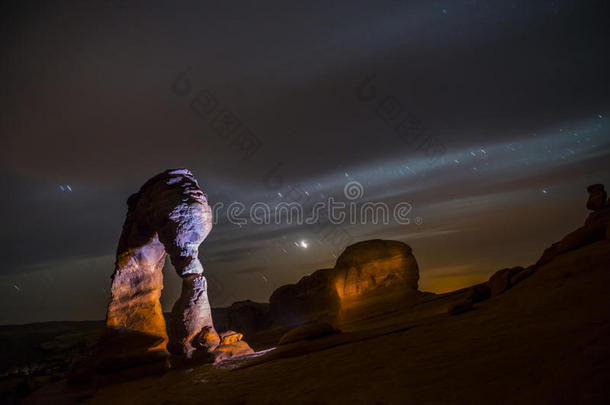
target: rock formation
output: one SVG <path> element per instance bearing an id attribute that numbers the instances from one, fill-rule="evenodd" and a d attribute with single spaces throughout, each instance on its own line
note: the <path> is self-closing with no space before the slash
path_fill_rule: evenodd
<path id="1" fill-rule="evenodd" d="M 220 334 L 220 343 L 215 350 L 215 358 L 217 362 L 233 357 L 253 354 L 254 352 L 246 342 L 242 340 L 243 334 L 229 330 Z"/>
<path id="2" fill-rule="evenodd" d="M 508 289 L 512 286 L 511 281 L 512 278 L 524 270 L 523 267 L 517 266 L 518 267 L 503 269 L 498 271 L 491 276 L 488 283 L 490 290 L 491 297 L 496 296 L 502 293 Z"/>
<path id="3" fill-rule="evenodd" d="M 317 270 L 310 275 L 304 277 L 297 283 L 282 286 L 275 290 L 270 298 L 270 308 L 269 315 L 274 322 L 284 325 L 302 325 L 322 319 L 331 320 L 338 311 L 357 302 L 361 305 L 368 298 L 377 294 L 395 298 L 417 292 L 419 276 L 418 266 L 410 247 L 403 242 L 377 239 L 361 242 L 348 246 L 338 259 L 334 268 Z"/>
<path id="4" fill-rule="evenodd" d="M 226 323 L 229 330 L 239 330 L 246 334 L 254 333 L 269 326 L 269 318 L 268 314 L 269 310 L 269 304 L 265 303 L 259 303 L 249 300 L 234 302 L 228 310 Z"/>
<path id="5" fill-rule="evenodd" d="M 212 212 L 192 173 L 185 169 L 174 169 L 158 174 L 146 182 L 137 193 L 128 198 L 128 210 L 117 250 L 115 270 L 112 276 L 111 297 L 107 312 L 105 332 L 100 343 L 102 368 L 118 368 L 167 357 L 167 350 L 173 354 L 191 357 L 197 348 L 211 348 L 209 341 L 219 340 L 213 325 L 207 294 L 207 288 L 202 265 L 198 258 L 198 247 L 212 229 Z M 182 295 L 173 307 L 168 336 L 159 298 L 163 287 L 162 270 L 167 253 L 177 273 L 183 280 Z"/>
<path id="6" fill-rule="evenodd" d="M 545 250 L 540 258 L 535 264 L 524 269 L 520 267 L 499 270 L 491 276 L 488 282 L 471 288 L 469 295 L 470 299 L 475 302 L 485 299 L 482 295 L 474 291 L 475 288 L 481 289 L 484 284 L 489 288 L 491 298 L 497 296 L 532 275 L 539 267 L 552 261 L 559 255 L 606 239 L 610 239 L 610 205 L 607 200 L 607 195 L 603 184 L 594 184 L 587 188 L 589 195 L 586 205 L 587 209 L 594 211 L 585 220 L 585 225 L 571 232 Z"/>
<path id="7" fill-rule="evenodd" d="M 281 324 L 294 325 L 301 325 L 310 321 L 316 318 L 317 314 L 325 314 L 335 312 L 339 307 L 339 298 L 335 288 L 335 273 L 334 269 L 322 269 L 316 271 L 310 275 L 303 277 L 298 283 L 286 285 L 280 287 L 274 291 L 270 298 L 270 315 L 273 320 Z"/>
<path id="8" fill-rule="evenodd" d="M 377 239 L 361 242 L 348 246 L 337 260 L 335 267 L 336 289 L 341 300 L 349 300 L 390 288 L 406 292 L 418 290 L 419 271 L 417 263 L 410 247 L 403 242 Z"/>
<path id="9" fill-rule="evenodd" d="M 607 194 L 604 188 L 604 184 L 596 184 L 588 186 L 587 190 L 589 193 L 589 197 L 586 205 L 587 209 L 595 211 L 603 209 L 607 205 Z"/>
<path id="10" fill-rule="evenodd" d="M 606 239 L 610 237 L 610 203 L 606 200 L 607 195 L 603 184 L 595 184 L 588 187 L 589 197 L 586 204 L 587 209 L 592 210 L 585 222 L 584 226 L 577 229 L 567 235 L 558 242 L 555 243 L 545 250 L 542 256 L 535 265 L 541 265 L 550 262 L 558 255 L 598 241 Z"/>
<path id="11" fill-rule="evenodd" d="M 471 300 L 474 303 L 486 300 L 486 299 L 490 298 L 491 294 L 491 290 L 488 283 L 486 282 L 479 284 L 475 285 L 469 288 L 467 295 L 467 299 Z"/>

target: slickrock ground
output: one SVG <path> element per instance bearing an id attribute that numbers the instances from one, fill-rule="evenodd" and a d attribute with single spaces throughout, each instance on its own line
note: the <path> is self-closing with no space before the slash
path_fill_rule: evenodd
<path id="1" fill-rule="evenodd" d="M 570 404 L 609 403 L 610 396 L 610 240 L 606 239 L 559 255 L 506 291 L 489 299 L 475 303 L 473 309 L 457 315 L 447 314 L 447 306 L 463 301 L 470 292 L 465 290 L 438 296 L 427 295 L 420 299 L 395 301 L 371 303 L 367 311 L 344 314 L 336 325 L 342 333 L 280 346 L 269 352 L 226 362 L 219 366 L 205 365 L 173 370 L 161 376 L 151 376 L 119 384 L 70 386 L 61 381 L 45 385 L 26 398 L 25 403 L 69 403 L 78 401 L 94 404 L 271 404 L 275 403 L 332 404 L 436 404 L 440 403 L 479 404 L 526 403 Z"/>

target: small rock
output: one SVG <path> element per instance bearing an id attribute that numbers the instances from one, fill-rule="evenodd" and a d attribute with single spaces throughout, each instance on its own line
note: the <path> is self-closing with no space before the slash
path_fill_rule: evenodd
<path id="1" fill-rule="evenodd" d="M 503 269 L 498 271 L 491 276 L 488 282 L 491 292 L 492 297 L 496 296 L 504 292 L 511 286 L 510 281 L 511 277 L 524 270 L 519 265 L 518 267 Z"/>
<path id="2" fill-rule="evenodd" d="M 227 345 L 235 343 L 242 340 L 243 336 L 243 334 L 230 330 L 228 331 L 222 332 L 220 335 L 220 344 L 223 345 Z"/>
<path id="3" fill-rule="evenodd" d="M 212 351 L 220 344 L 221 340 L 220 336 L 216 332 L 214 328 L 210 326 L 205 326 L 195 339 L 196 341 L 196 346 L 199 348 L 203 348 L 208 351 Z"/>
<path id="4" fill-rule="evenodd" d="M 474 303 L 482 301 L 490 298 L 491 294 L 491 290 L 488 283 L 481 283 L 470 288 L 467 294 L 467 298 L 474 302 Z"/>

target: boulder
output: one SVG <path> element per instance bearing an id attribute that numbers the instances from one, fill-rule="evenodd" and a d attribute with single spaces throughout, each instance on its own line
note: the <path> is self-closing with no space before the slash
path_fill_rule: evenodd
<path id="1" fill-rule="evenodd" d="M 522 271 L 520 271 L 510 277 L 510 286 L 513 286 L 517 284 L 532 275 L 535 271 L 536 266 L 530 266 Z"/>
<path id="2" fill-rule="evenodd" d="M 221 342 L 221 338 L 212 326 L 205 326 L 202 330 L 197 336 L 195 340 L 197 348 L 201 348 L 208 352 L 214 350 Z"/>
<path id="3" fill-rule="evenodd" d="M 215 361 L 218 362 L 232 358 L 252 354 L 255 352 L 246 342 L 242 340 L 243 335 L 240 333 L 232 331 L 227 331 L 220 334 L 220 345 L 216 347 L 213 353 L 215 357 Z"/>
<path id="4" fill-rule="evenodd" d="M 523 270 L 523 268 L 519 266 L 519 267 L 508 268 L 500 270 L 493 274 L 490 278 L 488 282 L 489 288 L 490 286 L 491 297 L 497 296 L 507 290 L 511 286 L 510 282 L 511 278 Z"/>
<path id="5" fill-rule="evenodd" d="M 588 186 L 587 191 L 589 192 L 589 196 L 586 205 L 587 209 L 595 211 L 603 209 L 607 203 L 607 194 L 604 188 L 604 184 L 595 184 Z"/>
<path id="6" fill-rule="evenodd" d="M 222 332 L 220 335 L 220 344 L 223 345 L 227 345 L 235 343 L 242 340 L 243 336 L 243 334 L 230 330 L 228 331 Z"/>
<path id="7" fill-rule="evenodd" d="M 554 257 L 558 255 L 558 248 L 559 242 L 556 242 L 548 248 L 544 250 L 543 254 L 542 255 L 538 261 L 536 262 L 536 266 L 539 266 L 547 263 L 551 261 Z"/>
<path id="8" fill-rule="evenodd" d="M 341 332 L 328 323 L 324 322 L 317 322 L 295 328 L 284 334 L 280 339 L 278 344 L 281 345 L 297 342 L 298 341 L 318 338 Z"/>
<path id="9" fill-rule="evenodd" d="M 585 222 L 585 226 L 596 224 L 610 224 L 610 201 L 607 200 L 607 195 L 603 184 L 595 184 L 589 186 L 587 189 L 589 196 L 586 205 L 587 209 L 592 210 Z"/>
<path id="10" fill-rule="evenodd" d="M 473 301 L 469 299 L 464 299 L 453 303 L 448 306 L 447 310 L 450 315 L 457 315 L 471 310 L 474 308 L 473 303 Z"/>
<path id="11" fill-rule="evenodd" d="M 303 277 L 298 283 L 286 285 L 280 287 L 274 291 L 270 298 L 269 311 L 270 315 L 274 322 L 289 325 L 297 325 L 309 322 L 321 313 L 326 314 L 335 312 L 339 307 L 339 298 L 335 286 L 334 276 L 335 277 L 334 269 L 321 269 L 308 276 Z"/>
<path id="12" fill-rule="evenodd" d="M 475 303 L 488 299 L 491 295 L 491 290 L 487 282 L 473 286 L 469 289 L 467 293 L 467 299 Z"/>
<path id="13" fill-rule="evenodd" d="M 249 355 L 254 353 L 254 351 L 245 341 L 241 340 L 234 343 L 222 345 L 218 346 L 213 353 L 215 356 L 215 362 L 218 362 L 230 359 L 236 357 L 244 356 Z"/>
<path id="14" fill-rule="evenodd" d="M 146 182 L 137 193 L 130 196 L 127 202 L 128 210 L 117 249 L 115 269 L 112 276 L 111 297 L 106 316 L 106 328 L 98 347 L 101 368 L 114 367 L 156 360 L 167 356 L 167 348 L 174 354 L 190 357 L 195 348 L 192 343 L 204 327 L 214 330 L 207 294 L 207 286 L 198 254 L 198 247 L 212 229 L 212 210 L 192 173 L 186 169 L 171 169 L 157 175 Z M 168 254 L 177 273 L 183 279 L 182 294 L 172 310 L 172 322 L 169 329 L 169 339 L 159 299 L 163 285 L 162 269 Z"/>
<path id="15" fill-rule="evenodd" d="M 269 326 L 269 304 L 265 303 L 258 303 L 248 300 L 233 303 L 230 307 L 227 314 L 227 328 L 239 330 L 246 334 L 256 332 Z"/>
<path id="16" fill-rule="evenodd" d="M 418 287 L 419 272 L 417 263 L 410 247 L 401 241 L 381 240 L 377 239 L 357 243 L 347 247 L 337 260 L 335 267 L 336 279 L 336 289 L 341 300 L 349 300 L 380 291 L 388 291 L 389 288 L 401 290 L 402 292 L 417 291 Z"/>

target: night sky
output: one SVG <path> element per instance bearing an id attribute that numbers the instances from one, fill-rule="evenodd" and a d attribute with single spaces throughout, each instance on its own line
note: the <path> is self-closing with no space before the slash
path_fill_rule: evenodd
<path id="1" fill-rule="evenodd" d="M 2 30 L 0 150 L 1 222 L 0 324 L 55 320 L 104 319 L 116 247 L 127 208 L 125 200 L 149 178 L 167 168 L 187 167 L 195 174 L 210 203 L 274 204 L 303 197 L 306 208 L 329 197 L 345 201 L 344 186 L 355 180 L 365 189 L 361 201 L 411 203 L 410 224 L 232 224 L 221 216 L 200 249 L 213 306 L 223 306 L 242 299 L 266 301 L 274 289 L 321 268 L 331 267 L 345 245 L 371 238 L 399 239 L 412 246 L 421 270 L 420 288 L 439 293 L 482 281 L 501 267 L 533 264 L 545 248 L 585 221 L 586 185 L 610 182 L 609 2 L 605 1 L 557 1 L 285 2 L 130 2 L 114 0 L 97 4 L 18 2 L 1 6 Z M 179 294 L 180 280 L 167 263 L 162 301 L 167 311 Z M 254 147 L 243 147 L 244 134 Z"/>

